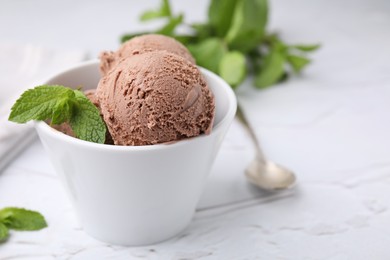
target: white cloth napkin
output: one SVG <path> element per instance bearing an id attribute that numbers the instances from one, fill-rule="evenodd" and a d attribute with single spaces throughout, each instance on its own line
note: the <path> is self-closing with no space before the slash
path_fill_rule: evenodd
<path id="1" fill-rule="evenodd" d="M 23 91 L 39 84 L 51 75 L 86 58 L 86 53 L 79 51 L 62 51 L 46 49 L 40 46 L 24 45 L 0 44 L 0 173 L 5 166 L 29 144 L 35 137 L 35 131 L 33 131 L 31 124 L 19 124 L 8 122 L 8 117 L 10 112 L 10 108 Z"/>

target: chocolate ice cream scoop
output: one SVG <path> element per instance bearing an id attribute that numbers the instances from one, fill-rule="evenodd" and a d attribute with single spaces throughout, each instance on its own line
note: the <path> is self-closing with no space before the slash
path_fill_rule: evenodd
<path id="1" fill-rule="evenodd" d="M 101 112 L 113 139 L 116 145 L 149 145 L 168 142 L 196 136 L 205 133 L 210 133 L 213 122 L 215 110 L 214 98 L 198 68 L 191 62 L 175 54 L 165 51 L 154 51 L 132 56 L 131 58 L 125 59 L 100 80 L 96 93 L 100 103 Z"/>
<path id="2" fill-rule="evenodd" d="M 195 64 L 195 60 L 185 46 L 179 42 L 172 38 L 163 35 L 153 34 L 148 34 L 136 37 L 135 37 L 128 41 L 123 44 L 116 52 L 108 51 L 102 52 L 100 55 L 100 73 L 104 76 L 122 60 L 131 56 L 147 52 L 163 50 L 176 54 L 180 56 L 194 64 Z"/>

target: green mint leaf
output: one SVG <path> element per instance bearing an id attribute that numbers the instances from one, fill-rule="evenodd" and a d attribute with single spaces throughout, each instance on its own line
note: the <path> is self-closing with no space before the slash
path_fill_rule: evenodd
<path id="1" fill-rule="evenodd" d="M 157 10 L 153 10 L 147 11 L 142 14 L 140 18 L 141 21 L 145 21 L 160 18 L 167 17 L 171 17 L 172 14 L 171 11 L 170 5 L 168 0 L 162 0 L 160 8 Z"/>
<path id="2" fill-rule="evenodd" d="M 284 50 L 273 47 L 268 54 L 264 57 L 264 61 L 260 68 L 255 77 L 255 86 L 259 88 L 265 88 L 279 81 L 283 77 L 284 71 L 285 55 Z"/>
<path id="3" fill-rule="evenodd" d="M 219 65 L 219 75 L 230 85 L 234 88 L 236 87 L 245 79 L 247 71 L 246 68 L 246 60 L 244 54 L 241 53 L 237 51 L 233 51 L 225 54 L 222 58 Z"/>
<path id="4" fill-rule="evenodd" d="M 73 113 L 74 105 L 75 103 L 74 98 L 75 100 L 75 95 L 73 91 L 69 91 L 66 95 L 58 100 L 53 109 L 52 119 L 51 120 L 51 124 L 61 124 L 61 123 L 69 121 Z"/>
<path id="5" fill-rule="evenodd" d="M 224 55 L 227 51 L 225 46 L 221 39 L 217 38 L 209 38 L 196 44 L 189 45 L 188 48 L 191 53 L 194 57 L 198 65 L 206 68 L 216 73 L 218 73 L 220 61 Z"/>
<path id="6" fill-rule="evenodd" d="M 6 241 L 9 235 L 9 233 L 8 228 L 1 222 L 0 223 L 0 243 Z"/>
<path id="7" fill-rule="evenodd" d="M 249 66 L 251 69 L 251 71 L 256 72 L 260 70 L 260 67 L 263 59 L 263 55 L 260 49 L 261 48 L 256 48 L 247 54 L 246 57 L 248 58 Z"/>
<path id="8" fill-rule="evenodd" d="M 43 216 L 38 212 L 25 209 L 21 208 L 9 207 L 0 210 L 0 222 L 10 229 L 20 230 L 25 231 L 39 230 L 48 226 Z"/>
<path id="9" fill-rule="evenodd" d="M 141 21 L 146 21 L 155 19 L 165 17 L 165 15 L 163 15 L 158 11 L 150 10 L 152 11 L 147 11 L 142 14 L 140 18 Z"/>
<path id="10" fill-rule="evenodd" d="M 31 120 L 50 120 L 52 124 L 60 124 L 64 122 L 69 122 L 77 138 L 87 141 L 99 143 L 104 143 L 106 131 L 106 127 L 100 115 L 100 112 L 82 92 L 58 85 L 50 86 L 44 86 L 39 86 L 33 89 L 28 90 L 19 98 L 11 109 L 9 120 L 18 123 L 24 123 Z"/>
<path id="11" fill-rule="evenodd" d="M 192 29 L 194 29 L 195 33 L 195 40 L 200 41 L 210 37 L 213 37 L 213 28 L 208 24 L 202 24 L 196 23 L 191 25 Z"/>
<path id="12" fill-rule="evenodd" d="M 184 16 L 181 14 L 175 17 L 171 17 L 166 25 L 164 26 L 155 33 L 160 34 L 171 36 L 174 32 L 177 26 L 181 24 L 183 21 Z"/>
<path id="13" fill-rule="evenodd" d="M 209 22 L 210 24 L 215 30 L 218 37 L 224 37 L 226 34 L 231 24 L 232 19 L 235 8 L 238 1 L 236 0 L 211 0 L 210 5 L 208 11 Z"/>
<path id="14" fill-rule="evenodd" d="M 176 39 L 176 40 L 180 42 L 184 45 L 187 45 L 194 41 L 195 37 L 192 35 L 172 35 L 174 36 L 170 36 L 172 37 Z"/>
<path id="15" fill-rule="evenodd" d="M 50 86 L 45 85 L 36 87 L 34 89 L 30 89 L 24 92 L 21 96 L 16 102 L 11 109 L 9 120 L 18 123 L 25 123 L 31 120 L 45 120 L 52 117 L 54 112 L 54 108 L 58 105 L 59 100 L 62 100 L 71 97 L 73 94 L 73 90 L 56 85 Z M 56 117 L 57 123 L 62 118 Z"/>
<path id="16" fill-rule="evenodd" d="M 280 50 L 287 51 L 289 46 L 275 33 L 267 35 L 266 35 L 264 40 L 267 45 L 273 48 L 276 48 Z"/>
<path id="17" fill-rule="evenodd" d="M 102 119 L 99 111 L 81 91 L 74 90 L 77 102 L 76 108 L 74 113 L 69 122 L 72 129 L 77 137 L 82 140 L 89 141 L 97 143 L 104 143 L 106 135 L 106 128 L 105 124 Z"/>
<path id="18" fill-rule="evenodd" d="M 267 0 L 239 0 L 235 8 L 231 25 L 229 29 L 225 38 L 230 48 L 238 50 L 245 53 L 251 50 L 260 44 L 264 36 L 267 22 L 268 18 L 268 5 Z"/>
<path id="19" fill-rule="evenodd" d="M 310 63 L 310 60 L 304 57 L 295 55 L 287 55 L 287 60 L 293 69 L 295 73 L 297 73 L 301 72 L 302 69 Z"/>
<path id="20" fill-rule="evenodd" d="M 301 45 L 292 45 L 291 47 L 304 52 L 309 52 L 314 51 L 320 48 L 321 45 L 319 44 L 303 45 L 299 44 Z"/>

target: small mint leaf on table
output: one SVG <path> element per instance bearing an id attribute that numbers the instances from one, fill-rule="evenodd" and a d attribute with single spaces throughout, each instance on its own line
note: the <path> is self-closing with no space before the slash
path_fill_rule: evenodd
<path id="1" fill-rule="evenodd" d="M 23 231 L 28 231 L 39 230 L 48 226 L 43 216 L 38 212 L 25 209 L 21 208 L 12 207 L 8 207 L 0 210 L 0 222 L 8 228 L 11 229 Z"/>
<path id="2" fill-rule="evenodd" d="M 77 103 L 77 107 L 76 111 L 71 118 L 69 122 L 72 129 L 78 138 L 89 141 L 97 143 L 104 143 L 106 135 L 106 127 L 104 123 L 101 118 L 99 110 L 90 101 L 81 91 L 75 90 L 75 92 Z"/>
<path id="3" fill-rule="evenodd" d="M 247 71 L 246 68 L 246 62 L 245 55 L 237 51 L 233 51 L 225 54 L 221 60 L 219 66 L 219 73 L 222 78 L 230 85 L 234 88 L 236 87 L 245 79 Z"/>
<path id="4" fill-rule="evenodd" d="M 0 223 L 0 243 L 6 241 L 9 235 L 9 233 L 8 228 L 1 222 Z"/>

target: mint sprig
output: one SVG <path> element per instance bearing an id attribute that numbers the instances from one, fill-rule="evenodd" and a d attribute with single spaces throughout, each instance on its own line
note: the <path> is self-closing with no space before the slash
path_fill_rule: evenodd
<path id="1" fill-rule="evenodd" d="M 148 21 L 154 19 L 161 19 L 167 21 L 163 27 L 152 32 L 147 32 L 127 34 L 121 37 L 122 43 L 136 36 L 147 33 L 158 33 L 173 37 L 187 46 L 199 65 L 217 73 L 223 78 L 234 88 L 240 85 L 251 71 L 254 75 L 254 86 L 258 88 L 265 88 L 285 79 L 289 75 L 293 73 L 300 73 L 311 62 L 308 57 L 308 53 L 316 50 L 321 46 L 317 44 L 298 44 L 290 45 L 286 43 L 277 35 L 267 31 L 267 25 L 269 13 L 268 0 L 210 0 L 208 12 L 208 20 L 204 23 L 189 24 L 185 22 L 183 14 L 174 15 L 168 0 L 162 0 L 159 9 L 144 12 L 141 17 L 141 21 Z M 184 34 L 176 33 L 176 28 L 185 26 L 192 33 Z"/>
<path id="2" fill-rule="evenodd" d="M 48 226 L 47 225 L 46 221 L 42 215 L 38 212 L 21 208 L 11 207 L 7 207 L 0 210 L 0 242 L 4 241 L 8 238 L 9 234 L 9 229 L 21 231 L 33 231 L 42 229 Z"/>
<path id="3" fill-rule="evenodd" d="M 60 124 L 65 122 L 69 123 L 77 138 L 87 141 L 98 143 L 105 143 L 106 127 L 100 115 L 99 111 L 96 107 L 81 91 L 58 85 L 42 85 L 25 91 L 13 106 L 8 120 L 18 123 L 25 123 L 32 120 L 50 120 L 51 124 Z"/>

